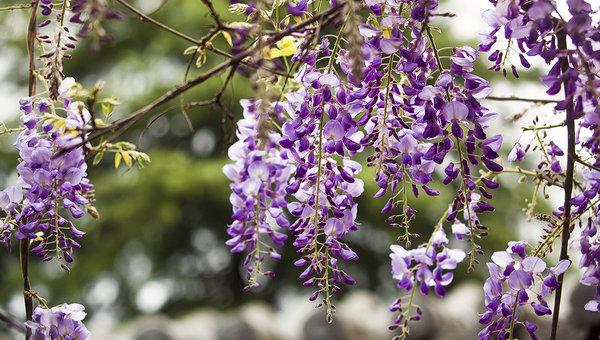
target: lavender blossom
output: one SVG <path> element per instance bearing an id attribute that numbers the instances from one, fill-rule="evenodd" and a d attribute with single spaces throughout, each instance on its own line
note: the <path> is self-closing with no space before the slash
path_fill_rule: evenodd
<path id="1" fill-rule="evenodd" d="M 453 276 L 451 272 L 443 273 L 443 270 L 453 270 L 465 257 L 465 253 L 459 249 L 450 249 L 445 246 L 448 242 L 444 230 L 440 227 L 432 236 L 432 243 L 420 245 L 417 249 L 407 250 L 398 245 L 391 245 L 392 272 L 394 279 L 399 280 L 398 287 L 410 292 L 416 283 L 420 283 L 420 290 L 422 294 L 428 295 L 430 287 L 435 287 L 435 293 L 442 298 L 446 293 L 443 287 L 451 283 Z M 432 270 L 428 267 L 435 265 Z M 414 268 L 412 262 L 415 261 Z"/>
<path id="2" fill-rule="evenodd" d="M 46 261 L 56 258 L 69 263 L 73 261 L 72 256 L 73 249 L 81 247 L 78 243 L 65 235 L 63 230 L 70 229 L 72 236 L 81 237 L 84 233 L 76 229 L 71 222 L 60 216 L 57 208 L 66 208 L 75 219 L 81 218 L 85 213 L 81 206 L 90 207 L 93 202 L 93 187 L 87 178 L 84 147 L 76 147 L 85 135 L 81 135 L 76 132 L 91 128 L 87 124 L 91 117 L 81 102 L 73 102 L 69 94 L 69 85 L 74 84 L 73 78 L 67 78 L 58 90 L 66 106 L 67 118 L 62 118 L 51 115 L 46 116 L 40 132 L 38 131 L 41 120 L 37 113 L 25 105 L 21 121 L 25 128 L 18 136 L 14 144 L 22 161 L 17 167 L 18 175 L 17 186 L 5 189 L 0 195 L 0 208 L 7 213 L 0 242 L 5 242 L 10 249 L 10 238 L 13 231 L 17 239 L 38 239 L 38 230 L 43 234 L 42 241 L 31 251 Z M 40 112 L 48 109 L 48 102 L 41 99 L 36 107 Z M 33 97 L 27 100 L 33 102 Z M 57 245 L 47 246 L 53 243 Z M 62 264 L 67 271 L 66 265 Z"/>
<path id="3" fill-rule="evenodd" d="M 91 339 L 91 334 L 82 322 L 86 314 L 82 305 L 78 304 L 65 304 L 47 309 L 41 306 L 36 307 L 33 313 L 32 320 L 26 322 L 25 326 L 32 330 L 31 339 L 39 340 L 46 339 L 55 339 L 86 340 Z"/>
<path id="4" fill-rule="evenodd" d="M 282 139 L 278 133 L 269 133 L 261 140 L 260 136 L 264 134 L 261 127 L 267 120 L 270 107 L 262 101 L 243 100 L 244 118 L 238 122 L 238 130 L 237 135 L 240 140 L 230 147 L 228 154 L 237 163 L 224 165 L 223 171 L 229 179 L 233 181 L 231 185 L 232 193 L 230 197 L 234 213 L 232 217 L 234 221 L 227 231 L 232 238 L 225 243 L 232 247 L 231 252 L 238 253 L 250 247 L 250 253 L 244 264 L 246 267 L 254 259 L 253 265 L 249 268 L 248 278 L 251 285 L 256 285 L 257 274 L 262 273 L 259 266 L 266 253 L 272 258 L 279 259 L 279 254 L 271 247 L 264 248 L 264 241 L 259 238 L 261 234 L 268 234 L 274 245 L 281 246 L 288 236 L 274 229 L 271 219 L 280 227 L 286 228 L 291 224 L 284 215 L 283 210 L 287 205 L 285 198 L 285 189 L 292 170 L 290 163 L 280 152 L 277 147 L 277 143 Z"/>
<path id="5" fill-rule="evenodd" d="M 492 256 L 493 263 L 487 263 L 490 275 L 484 284 L 485 302 L 487 311 L 479 320 L 480 324 L 489 325 L 479 333 L 480 339 L 490 339 L 496 332 L 499 337 L 507 331 L 505 328 L 507 324 L 524 323 L 513 319 L 516 309 L 527 305 L 531 306 L 537 315 L 546 315 L 552 313 L 544 299 L 558 286 L 554 284 L 556 275 L 563 274 L 570 266 L 570 260 L 562 260 L 554 267 L 547 269 L 546 263 L 538 257 L 526 256 L 525 250 L 528 245 L 524 240 L 517 242 L 510 242 L 507 251 L 495 252 Z M 531 335 L 535 338 L 536 325 L 525 320 L 524 324 Z M 538 286 L 535 279 L 540 277 L 541 288 L 539 292 L 535 293 L 534 289 Z M 537 299 L 531 299 L 529 295 L 533 291 Z M 509 290 L 503 292 L 505 282 Z M 547 270 L 546 278 L 541 274 Z M 513 257 L 518 254 L 518 258 Z"/>

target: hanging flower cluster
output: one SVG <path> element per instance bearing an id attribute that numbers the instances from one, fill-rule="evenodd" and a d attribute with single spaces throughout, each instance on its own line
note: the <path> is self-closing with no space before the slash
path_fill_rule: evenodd
<path id="1" fill-rule="evenodd" d="M 486 229 L 480 224 L 477 214 L 495 209 L 484 200 L 492 197 L 488 190 L 499 187 L 495 181 L 472 174 L 472 168 L 482 163 L 491 172 L 502 172 L 502 166 L 495 162 L 502 142 L 502 136 L 487 137 L 485 130 L 498 115 L 489 111 L 477 101 L 489 95 L 492 90 L 485 79 L 470 73 L 479 54 L 475 49 L 469 46 L 454 49 L 449 69 L 444 69 L 430 32 L 430 24 L 437 16 L 437 1 L 417 1 L 393 5 L 382 1 L 367 1 L 374 14 L 359 28 L 366 41 L 362 47 L 366 68 L 362 70 L 366 77 L 361 83 L 362 90 L 369 95 L 364 105 L 366 112 L 364 116 L 366 137 L 361 141 L 365 146 L 373 146 L 376 152 L 367 159 L 376 170 L 376 180 L 380 190 L 374 197 L 382 197 L 389 192 L 391 196 L 383 208 L 382 213 L 392 212 L 400 203 L 402 207 L 399 213 L 388 218 L 388 222 L 393 226 L 406 228 L 406 233 L 399 239 L 408 241 L 411 235 L 407 228 L 417 212 L 408 205 L 408 191 L 418 197 L 420 190 L 431 196 L 437 196 L 440 192 L 428 186 L 433 181 L 432 174 L 436 167 L 444 165 L 445 178 L 442 183 L 446 185 L 458 180 L 460 188 L 447 216 L 447 220 L 455 220 L 459 212 L 463 212 L 463 216 L 471 234 L 475 234 L 474 229 Z M 410 11 L 410 16 L 402 16 L 402 11 Z M 447 154 L 452 154 L 451 161 L 447 161 Z M 473 251 L 478 247 L 472 242 Z"/>
<path id="2" fill-rule="evenodd" d="M 82 322 L 86 314 L 82 305 L 78 304 L 65 304 L 48 309 L 38 305 L 34 311 L 32 319 L 24 324 L 32 331 L 31 340 L 59 339 L 57 340 L 86 340 L 91 339 L 91 334 Z"/>
<path id="3" fill-rule="evenodd" d="M 273 157 L 295 164 L 295 170 L 289 172 L 284 194 L 295 197 L 286 210 L 297 219 L 288 227 L 303 255 L 296 265 L 305 268 L 300 276 L 308 286 L 317 284 L 318 288 L 310 298 L 314 301 L 321 292 L 326 294 L 322 302 L 330 307 L 329 296 L 339 289 L 334 283 L 342 281 L 350 285 L 355 281 L 338 267 L 338 259 L 355 260 L 359 256 L 341 240 L 348 232 L 357 230 L 357 205 L 353 200 L 363 192 L 363 181 L 354 177 L 363 169 L 352 157 L 368 149 L 374 152 L 368 158 L 369 165 L 376 168 L 376 181 L 380 188 L 375 198 L 391 194 L 381 213 L 390 213 L 401 203 L 400 213 L 387 219 L 390 224 L 406 228 L 404 239 L 410 244 L 409 222 L 417 212 L 408 205 L 408 190 L 418 197 L 420 190 L 433 197 L 440 193 L 430 186 L 434 169 L 444 163 L 446 176 L 445 185 L 459 179 L 460 190 L 446 217 L 452 221 L 462 212 L 467 228 L 461 235 L 480 235 L 475 229 L 486 229 L 479 222 L 477 214 L 495 209 L 483 200 L 493 197 L 487 190 L 497 188 L 498 183 L 471 173 L 471 168 L 482 164 L 492 173 L 503 169 L 495 160 L 502 141 L 502 136 L 488 137 L 484 131 L 498 115 L 490 112 L 477 101 L 492 92 L 486 80 L 470 73 L 479 54 L 470 46 L 455 48 L 450 69 L 443 68 L 430 33 L 429 22 L 436 17 L 437 1 L 416 1 L 402 4 L 366 1 L 373 13 L 366 24 L 360 25 L 357 34 L 362 43 L 358 57 L 352 45 L 345 49 L 341 38 L 353 15 L 348 14 L 333 45 L 328 36 L 322 37 L 320 46 L 312 49 L 307 40 L 300 40 L 298 49 L 291 60 L 302 65 L 294 76 L 295 89 L 284 94 L 284 100 L 270 105 L 281 124 L 281 138 L 274 143 Z M 232 239 L 228 241 L 234 252 L 243 250 L 248 242 L 256 243 L 254 213 L 267 210 L 266 204 L 239 194 L 243 188 L 255 188 L 263 179 L 252 180 L 250 164 L 257 160 L 265 170 L 264 159 L 253 158 L 253 145 L 258 145 L 257 118 L 250 126 L 251 134 L 239 135 L 246 124 L 248 104 L 244 101 L 245 117 L 238 131 L 239 142 L 232 146 L 232 150 L 244 149 L 232 157 L 236 164 L 225 166 L 224 171 L 233 182 L 234 224 L 228 229 Z M 453 269 L 465 256 L 447 249 L 440 243 L 425 243 L 416 252 L 428 250 L 427 256 L 404 253 L 407 273 L 417 272 L 422 292 L 426 295 L 429 286 L 435 286 L 438 294 L 445 295 L 443 287 L 452 281 L 452 273 L 441 274 L 442 269 Z M 288 6 L 292 11 L 307 10 L 304 2 Z M 437 259 L 440 264 L 432 273 L 428 268 Z M 445 161 L 448 154 L 454 154 L 452 163 Z M 269 181 L 284 179 L 277 173 Z M 403 11 L 410 11 L 410 17 L 401 16 Z M 475 251 L 479 247 L 469 238 Z"/>
<path id="4" fill-rule="evenodd" d="M 453 276 L 451 272 L 443 273 L 443 270 L 453 270 L 465 257 L 464 251 L 457 249 L 446 248 L 448 241 L 443 228 L 440 228 L 432 234 L 432 239 L 429 248 L 427 244 L 421 245 L 415 249 L 407 250 L 399 245 L 392 245 L 391 248 L 393 252 L 390 256 L 392 260 L 392 273 L 394 278 L 399 280 L 398 287 L 404 289 L 410 293 L 417 282 L 421 283 L 419 289 L 422 294 L 428 295 L 430 287 L 434 287 L 435 294 L 442 298 L 447 294 L 443 287 L 451 283 Z M 416 261 L 416 266 L 411 268 L 412 261 Z M 433 272 L 429 267 L 435 265 Z"/>
<path id="5" fill-rule="evenodd" d="M 366 137 L 360 142 L 365 146 L 374 146 L 374 154 L 367 159 L 376 170 L 376 180 L 380 189 L 375 197 L 391 194 L 381 213 L 390 213 L 401 203 L 400 212 L 386 219 L 393 226 L 406 228 L 406 232 L 398 239 L 408 241 L 414 235 L 409 232 L 409 224 L 417 212 L 408 205 L 409 192 L 418 197 L 421 190 L 430 196 L 437 196 L 440 192 L 430 187 L 436 167 L 445 166 L 443 184 L 447 185 L 457 180 L 460 188 L 445 218 L 464 228 L 452 228 L 460 240 L 464 234 L 482 236 L 487 233 L 476 231 L 486 229 L 479 221 L 478 214 L 495 209 L 483 199 L 493 198 L 488 190 L 498 188 L 498 182 L 472 174 L 472 168 L 482 163 L 490 172 L 499 172 L 504 169 L 495 161 L 502 142 L 502 136 L 487 137 L 485 130 L 498 115 L 489 111 L 477 101 L 490 95 L 491 89 L 486 80 L 470 73 L 479 54 L 475 49 L 469 46 L 454 48 L 449 69 L 444 69 L 432 38 L 429 24 L 437 15 L 437 1 L 418 1 L 393 5 L 377 1 L 368 2 L 373 12 L 367 23 L 360 26 L 360 32 L 366 41 L 362 47 L 365 65 L 361 87 L 356 93 L 365 92 L 363 107 Z M 463 251 L 444 249 L 442 253 L 436 253 L 435 248 L 442 244 L 443 229 L 439 228 L 429 240 L 412 251 L 393 245 L 392 262 L 394 277 L 400 281 L 398 286 L 410 291 L 416 288 L 415 280 L 421 283 L 420 289 L 423 294 L 427 294 L 430 286 L 435 286 L 437 295 L 446 295 L 443 287 L 452 281 L 452 273 L 442 274 L 442 269 L 453 269 L 464 257 Z M 410 315 L 410 307 L 403 312 L 398 301 L 390 309 L 401 311 L 401 316 L 396 321 L 396 327 L 403 317 Z M 435 263 L 436 255 L 441 263 L 447 259 L 454 265 L 436 266 L 433 275 L 429 267 Z M 472 244 L 471 267 L 475 263 L 474 252 L 479 250 L 472 237 L 467 237 Z M 410 11 L 410 16 L 401 16 L 403 10 Z M 465 224 L 459 221 L 456 216 L 464 218 Z"/>
<path id="6" fill-rule="evenodd" d="M 337 258 L 348 260 L 355 260 L 359 257 L 340 239 L 349 232 L 358 230 L 356 224 L 357 205 L 353 200 L 363 192 L 364 186 L 362 180 L 353 177 L 363 169 L 360 164 L 349 158 L 363 149 L 358 142 L 364 134 L 357 131 L 353 98 L 349 97 L 353 91 L 342 83 L 337 75 L 331 72 L 332 58 L 324 70 L 316 67 L 314 53 L 308 53 L 304 58 L 305 64 L 296 76 L 295 80 L 302 84 L 299 90 L 287 94 L 283 106 L 290 119 L 282 127 L 284 138 L 279 144 L 296 163 L 296 171 L 285 190 L 298 201 L 288 204 L 288 211 L 298 219 L 289 227 L 296 239 L 294 243 L 305 255 L 295 265 L 306 268 L 299 278 L 308 279 L 304 285 L 318 284 L 319 288 L 310 299 L 314 300 L 320 291 L 324 291 L 329 299 L 329 280 L 336 282 L 343 281 L 350 285 L 355 282 L 342 270 L 338 269 Z M 329 278 L 330 270 L 334 278 Z M 315 273 L 318 278 L 310 278 Z"/>
<path id="7" fill-rule="evenodd" d="M 283 209 L 287 206 L 285 189 L 293 167 L 288 159 L 281 155 L 277 144 L 282 138 L 279 133 L 265 132 L 264 124 L 268 124 L 270 107 L 262 100 L 243 100 L 244 118 L 238 121 L 237 136 L 240 140 L 230 147 L 228 155 L 236 164 L 228 164 L 223 167 L 223 171 L 232 182 L 230 186 L 232 190 L 230 201 L 233 207 L 233 222 L 227 231 L 232 238 L 225 243 L 234 248 L 230 251 L 236 253 L 251 249 L 243 266 L 247 266 L 252 262 L 252 266 L 248 267 L 248 279 L 252 286 L 257 286 L 257 274 L 261 274 L 260 266 L 266 253 L 273 259 L 281 258 L 275 249 L 260 239 L 260 234 L 268 234 L 274 245 L 281 246 L 288 236 L 273 229 L 274 225 L 285 228 L 291 224 L 283 214 Z"/>
<path id="8" fill-rule="evenodd" d="M 36 37 L 40 41 L 44 47 L 43 54 L 39 57 L 45 60 L 45 67 L 43 75 L 48 84 L 50 99 L 54 101 L 58 99 L 59 95 L 59 88 L 65 76 L 63 72 L 63 59 L 72 57 L 66 52 L 75 48 L 74 42 L 78 40 L 71 35 L 68 28 L 63 24 L 67 5 L 64 0 L 56 9 L 50 0 L 42 0 L 40 6 L 42 15 L 47 16 L 53 15 L 54 19 L 48 19 L 39 24 L 40 28 L 48 25 L 53 21 L 57 22 L 54 32 L 52 36 L 41 34 Z"/>
<path id="9" fill-rule="evenodd" d="M 353 176 L 361 171 L 361 165 L 348 157 L 363 149 L 358 142 L 364 135 L 357 131 L 351 100 L 346 99 L 352 90 L 343 86 L 339 78 L 333 73 L 318 69 L 315 65 L 316 53 L 310 50 L 304 57 L 298 51 L 295 57 L 308 61 L 296 75 L 295 80 L 301 84 L 298 90 L 286 94 L 286 101 L 272 104 L 275 114 L 283 119 L 282 134 L 269 134 L 270 156 L 273 163 L 279 158 L 282 163 L 295 164 L 292 168 L 282 167 L 280 172 L 262 180 L 277 181 L 277 197 L 270 197 L 270 203 L 263 203 L 253 200 L 242 209 L 234 208 L 234 223 L 229 229 L 231 235 L 233 230 L 252 229 L 254 224 L 251 218 L 240 218 L 240 211 L 260 211 L 265 204 L 275 204 L 276 209 L 285 206 L 284 196 L 290 194 L 298 201 L 287 204 L 287 211 L 298 219 L 290 225 L 278 209 L 276 217 L 279 226 L 287 227 L 295 237 L 294 245 L 306 254 L 295 265 L 306 268 L 300 276 L 307 286 L 315 284 L 319 287 L 310 299 L 314 301 L 321 292 L 325 292 L 327 302 L 330 295 L 339 288 L 330 285 L 341 280 L 352 285 L 353 279 L 337 267 L 337 259 L 354 260 L 359 257 L 340 239 L 348 232 L 357 230 L 355 222 L 358 207 L 353 199 L 363 192 L 363 181 Z M 258 128 L 260 119 L 256 118 L 250 124 L 252 133 L 244 135 L 242 130 L 248 125 L 246 119 L 242 120 L 238 132 L 239 141 L 229 150 L 239 150 L 243 144 L 245 160 L 234 165 L 225 166 L 224 171 L 233 182 L 235 200 L 240 202 L 235 189 L 239 184 L 252 179 L 247 176 L 231 175 L 234 167 L 240 170 L 246 166 L 249 174 L 251 169 L 253 145 L 260 144 Z M 227 243 L 235 247 L 231 251 L 242 250 L 241 241 L 248 238 L 235 237 Z M 272 239 L 277 246 L 286 238 L 281 234 L 276 234 L 282 236 Z M 242 186 L 250 189 L 250 184 Z"/>
<path id="10" fill-rule="evenodd" d="M 557 276 L 563 274 L 569 267 L 571 263 L 569 260 L 562 260 L 555 266 L 547 269 L 546 263 L 538 257 L 526 256 L 527 241 L 509 242 L 507 251 L 495 252 L 492 256 L 493 263 L 487 263 L 490 275 L 484 285 L 486 311 L 479 320 L 480 324 L 489 325 L 479 332 L 480 339 L 491 339 L 495 333 L 498 339 L 505 339 L 508 334 L 513 334 L 514 324 L 523 324 L 533 339 L 537 339 L 534 333 L 538 326 L 528 321 L 518 321 L 517 308 L 530 304 L 537 316 L 548 315 L 552 313 L 545 299 L 553 290 L 559 287 Z M 534 291 L 537 278 L 541 284 L 539 292 Z M 531 293 L 535 294 L 535 299 L 529 298 Z M 503 291 L 507 284 L 509 290 Z M 500 318 L 494 320 L 495 315 Z M 548 272 L 545 276 L 541 273 Z"/>
<path id="11" fill-rule="evenodd" d="M 430 243 L 420 245 L 415 249 L 407 250 L 399 245 L 391 245 L 392 270 L 393 278 L 398 280 L 398 288 L 404 289 L 407 293 L 411 293 L 416 288 L 416 284 L 419 284 L 419 290 L 423 295 L 428 295 L 432 286 L 437 296 L 442 297 L 446 296 L 446 291 L 444 287 L 451 283 L 453 278 L 453 272 L 444 272 L 444 270 L 454 270 L 458 264 L 465 258 L 465 252 L 459 249 L 453 249 L 446 247 L 448 240 L 443 228 L 439 227 L 432 235 Z M 406 329 L 410 314 L 411 304 L 402 304 L 402 298 L 398 298 L 390 307 L 390 311 L 394 312 L 398 311 L 401 315 L 396 318 L 390 329 L 394 329 L 400 326 Z M 417 320 L 421 317 L 419 315 L 412 317 L 412 320 Z M 402 309 L 408 305 L 408 310 Z M 416 313 L 419 314 L 419 308 Z M 433 270 L 429 267 L 433 266 Z"/>
<path id="12" fill-rule="evenodd" d="M 21 161 L 17 168 L 18 173 L 17 186 L 8 188 L 0 193 L 0 207 L 7 215 L 4 220 L 3 231 L 0 241 L 5 242 L 10 250 L 10 239 L 13 232 L 17 239 L 42 240 L 32 251 L 47 262 L 54 258 L 69 263 L 73 261 L 72 252 L 81 246 L 65 234 L 66 229 L 75 237 L 82 237 L 85 233 L 76 229 L 73 224 L 62 216 L 61 208 L 67 210 L 73 218 L 81 218 L 85 213 L 81 206 L 89 206 L 93 201 L 93 188 L 86 176 L 87 165 L 84 158 L 85 154 L 82 146 L 78 146 L 85 136 L 79 132 L 91 127 L 87 124 L 91 116 L 82 103 L 72 101 L 73 92 L 70 88 L 75 85 L 73 78 L 66 78 L 59 89 L 60 97 L 63 101 L 67 115 L 65 119 L 46 113 L 50 110 L 56 110 L 48 100 L 31 97 L 20 100 L 22 113 L 21 119 L 23 128 L 14 145 L 19 152 Z M 69 270 L 65 263 L 60 263 L 65 270 Z"/>
<path id="13" fill-rule="evenodd" d="M 572 198 L 571 203 L 578 208 L 575 210 L 580 214 L 589 210 L 592 217 L 588 218 L 584 228 L 583 227 L 579 236 L 574 238 L 570 241 L 570 247 L 574 249 L 578 249 L 582 255 L 578 265 L 579 268 L 586 268 L 579 283 L 588 286 L 600 286 L 600 273 L 597 268 L 600 268 L 600 236 L 598 232 L 598 219 L 595 217 L 600 213 L 590 200 L 595 197 L 600 187 L 600 171 L 586 168 L 583 172 L 583 177 L 587 182 L 588 185 L 587 190 Z M 585 310 L 600 312 L 600 300 L 591 300 L 585 306 Z M 600 297 L 596 294 L 595 299 Z"/>
<path id="14" fill-rule="evenodd" d="M 574 148 L 577 152 L 577 165 L 583 169 L 583 181 L 579 182 L 570 201 L 572 220 L 583 219 L 585 214 L 589 215 L 586 225 L 582 229 L 579 237 L 571 240 L 570 246 L 580 250 L 583 255 L 578 267 L 586 269 L 580 282 L 588 286 L 600 284 L 597 270 L 599 261 L 596 253 L 599 246 L 596 229 L 600 212 L 596 206 L 598 199 L 598 171 L 594 168 L 600 165 L 600 133 L 598 96 L 600 85 L 597 75 L 600 70 L 600 57 L 596 46 L 600 32 L 598 24 L 592 17 L 594 13 L 590 4 L 583 0 L 567 1 L 570 19 L 563 19 L 553 3 L 548 1 L 535 1 L 527 3 L 516 1 L 504 1 L 496 3 L 494 8 L 485 12 L 483 16 L 493 30 L 481 35 L 483 41 L 479 46 L 480 51 L 490 51 L 497 42 L 497 36 L 504 32 L 504 38 L 509 39 L 506 49 L 502 51 L 497 48 L 488 58 L 495 63 L 491 68 L 497 71 L 505 68 L 513 44 L 517 44 L 520 61 L 523 67 L 529 68 L 530 64 L 525 57 L 539 56 L 551 67 L 547 74 L 541 77 L 542 83 L 548 87 L 547 94 L 556 95 L 564 88 L 565 98 L 557 103 L 554 109 L 558 111 L 566 111 L 565 122 L 573 121 L 577 132 Z M 542 143 L 541 147 L 545 149 L 544 156 L 538 168 L 551 174 L 565 174 L 559 158 L 566 153 L 551 141 Z M 518 141 L 509 156 L 509 161 L 522 160 L 530 146 L 523 148 Z M 553 239 L 553 235 L 562 230 L 553 219 L 548 228 L 549 236 L 541 243 L 540 247 L 548 247 L 546 240 Z M 600 311 L 598 302 L 594 300 L 585 305 L 587 310 Z M 566 207 L 562 206 L 553 214 L 557 217 L 563 217 Z M 516 66 L 512 65 L 512 72 L 517 76 Z"/>

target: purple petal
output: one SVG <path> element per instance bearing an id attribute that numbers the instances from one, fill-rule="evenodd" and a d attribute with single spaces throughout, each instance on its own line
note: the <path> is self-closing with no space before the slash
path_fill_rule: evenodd
<path id="1" fill-rule="evenodd" d="M 402 39 L 398 38 L 385 38 L 381 40 L 380 45 L 381 50 L 383 53 L 390 54 L 397 52 L 402 45 Z"/>
<path id="2" fill-rule="evenodd" d="M 443 113 L 448 121 L 455 120 L 461 120 L 467 117 L 469 112 L 468 107 L 464 104 L 457 101 L 453 101 L 449 103 L 444 107 Z"/>
<path id="3" fill-rule="evenodd" d="M 590 300 L 584 307 L 584 309 L 587 311 L 600 312 L 600 301 L 596 300 Z"/>
<path id="4" fill-rule="evenodd" d="M 540 273 L 546 269 L 546 263 L 541 259 L 537 257 L 528 257 L 523 260 L 522 264 L 525 271 L 534 275 Z"/>
<path id="5" fill-rule="evenodd" d="M 328 122 L 324 125 L 323 131 L 324 137 L 329 140 L 338 141 L 339 141 L 344 137 L 345 133 L 345 131 L 341 124 L 341 123 L 336 120 L 332 120 Z"/>
<path id="6" fill-rule="evenodd" d="M 570 267 L 571 263 L 571 261 L 566 259 L 561 261 L 557 264 L 557 265 L 551 268 L 550 268 L 548 272 L 554 274 L 554 275 L 558 275 L 562 274 Z"/>
<path id="7" fill-rule="evenodd" d="M 545 315 L 549 315 L 552 313 L 550 309 L 546 306 L 538 303 L 533 302 L 532 305 L 535 313 L 539 316 Z"/>
<path id="8" fill-rule="evenodd" d="M 516 291 L 520 291 L 520 290 L 529 288 L 532 284 L 533 279 L 532 275 L 525 271 L 519 269 L 513 271 L 509 276 L 508 280 L 508 284 L 510 288 Z"/>

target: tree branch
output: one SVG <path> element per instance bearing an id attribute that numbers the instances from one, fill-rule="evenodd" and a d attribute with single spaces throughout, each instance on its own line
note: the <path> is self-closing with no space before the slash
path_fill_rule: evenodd
<path id="1" fill-rule="evenodd" d="M 37 11 L 39 3 L 39 0 L 35 0 L 33 3 L 27 31 L 27 48 L 29 60 L 28 93 L 30 97 L 36 95 L 36 83 L 35 48 L 34 50 L 37 32 L 37 27 L 36 23 L 37 19 Z M 33 297 L 26 292 L 31 291 L 31 286 L 28 274 L 28 266 L 29 244 L 30 240 L 27 238 L 20 241 L 20 263 L 23 282 L 24 294 L 24 300 L 26 315 L 26 320 L 31 320 L 33 313 Z M 25 328 L 25 339 L 29 340 L 32 332 L 30 328 Z"/>
<path id="2" fill-rule="evenodd" d="M 570 237 L 571 215 L 571 205 L 570 201 L 572 194 L 574 175 L 574 164 L 576 160 L 575 141 L 575 118 L 573 115 L 573 97 L 568 95 L 568 88 L 569 80 L 566 80 L 563 85 L 563 89 L 566 98 L 569 102 L 566 111 L 567 139 L 567 162 L 566 177 L 564 183 L 564 206 L 561 241 L 560 260 L 569 259 L 568 252 L 568 244 Z M 559 317 L 564 277 L 564 272 L 558 276 L 559 287 L 555 290 L 555 298 L 553 315 L 551 329 L 550 340 L 556 340 Z M 564 29 L 557 32 L 558 47 L 562 52 L 567 50 L 566 31 Z M 569 69 L 569 62 L 567 57 L 561 57 L 563 75 Z"/>
<path id="3" fill-rule="evenodd" d="M 116 121 L 108 125 L 89 130 L 82 130 L 81 132 L 91 132 L 91 134 L 81 142 L 69 148 L 61 150 L 58 155 L 71 150 L 82 146 L 111 132 L 116 132 L 104 142 L 110 142 L 114 141 L 146 114 L 152 110 L 205 81 L 220 74 L 230 67 L 234 67 L 241 63 L 246 64 L 243 60 L 247 57 L 253 55 L 256 51 L 257 47 L 250 46 L 246 48 L 238 54 L 230 56 L 230 59 L 222 62 L 208 71 L 180 85 L 176 86 L 162 95 L 151 103 L 136 111 L 127 117 Z M 346 3 L 337 3 L 335 6 L 293 26 L 276 33 L 266 40 L 265 44 L 271 45 L 294 32 L 301 31 L 311 24 L 321 21 L 319 25 L 327 25 L 346 7 Z M 147 22 L 158 24 L 155 20 L 149 18 L 128 4 L 123 0 L 116 0 L 135 13 L 141 16 L 142 20 L 150 19 Z M 247 64 L 254 68 L 261 68 L 260 63 L 252 62 Z M 177 35 L 198 44 L 200 42 L 194 40 L 184 35 L 177 34 Z M 160 24 L 159 27 L 164 28 L 168 26 Z M 228 77 L 232 77 L 233 71 Z M 218 102 L 212 101 L 213 105 Z M 170 32 L 175 30 L 168 29 Z"/>
<path id="4" fill-rule="evenodd" d="M 25 334 L 26 332 L 26 327 L 22 325 L 24 324 L 18 322 L 7 316 L 1 313 L 0 314 L 0 320 L 3 321 L 8 324 L 12 327 L 16 329 L 20 332 Z"/>
<path id="5" fill-rule="evenodd" d="M 199 41 L 196 40 L 184 34 L 165 25 L 147 16 L 123 0 L 116 0 L 121 4 L 129 10 L 139 16 L 141 21 L 152 24 L 175 35 L 196 45 L 200 45 Z"/>
<path id="6" fill-rule="evenodd" d="M 36 72 L 35 59 L 35 45 L 37 30 L 36 22 L 37 20 L 37 11 L 39 0 L 35 0 L 32 5 L 31 13 L 28 25 L 27 36 L 27 48 L 29 59 L 29 69 L 28 88 L 29 96 L 35 95 L 36 91 L 36 77 L 35 70 Z"/>
<path id="7" fill-rule="evenodd" d="M 506 97 L 490 96 L 489 96 L 484 99 L 499 101 L 522 101 L 536 103 L 548 104 L 551 103 L 558 103 L 559 101 L 560 100 L 550 99 L 543 99 L 523 98 L 515 96 Z"/>
<path id="8" fill-rule="evenodd" d="M 199 40 L 190 37 L 149 17 L 132 6 L 123 0 L 116 0 L 129 10 L 139 16 L 141 21 L 152 24 L 197 46 L 203 47 L 207 50 L 213 51 L 215 53 L 228 58 L 233 58 L 232 55 L 207 44 L 209 40 L 216 35 L 219 31 L 227 28 L 226 24 L 222 20 L 215 11 L 210 2 L 203 0 L 202 1 L 209 4 L 213 18 L 217 21 L 217 27 L 213 27 L 210 32 Z M 284 72 L 268 68 L 264 68 L 270 72 L 278 75 L 287 77 L 289 75 Z M 242 60 L 241 63 L 248 66 L 253 66 L 247 62 Z"/>

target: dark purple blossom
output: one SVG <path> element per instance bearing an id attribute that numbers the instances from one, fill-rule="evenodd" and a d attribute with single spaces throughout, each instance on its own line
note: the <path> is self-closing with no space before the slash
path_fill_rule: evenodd
<path id="1" fill-rule="evenodd" d="M 295 3 L 291 1 L 287 4 L 288 10 L 291 15 L 298 17 L 302 17 L 304 14 L 304 12 L 308 11 L 308 4 L 307 0 L 300 0 L 296 3 Z"/>

